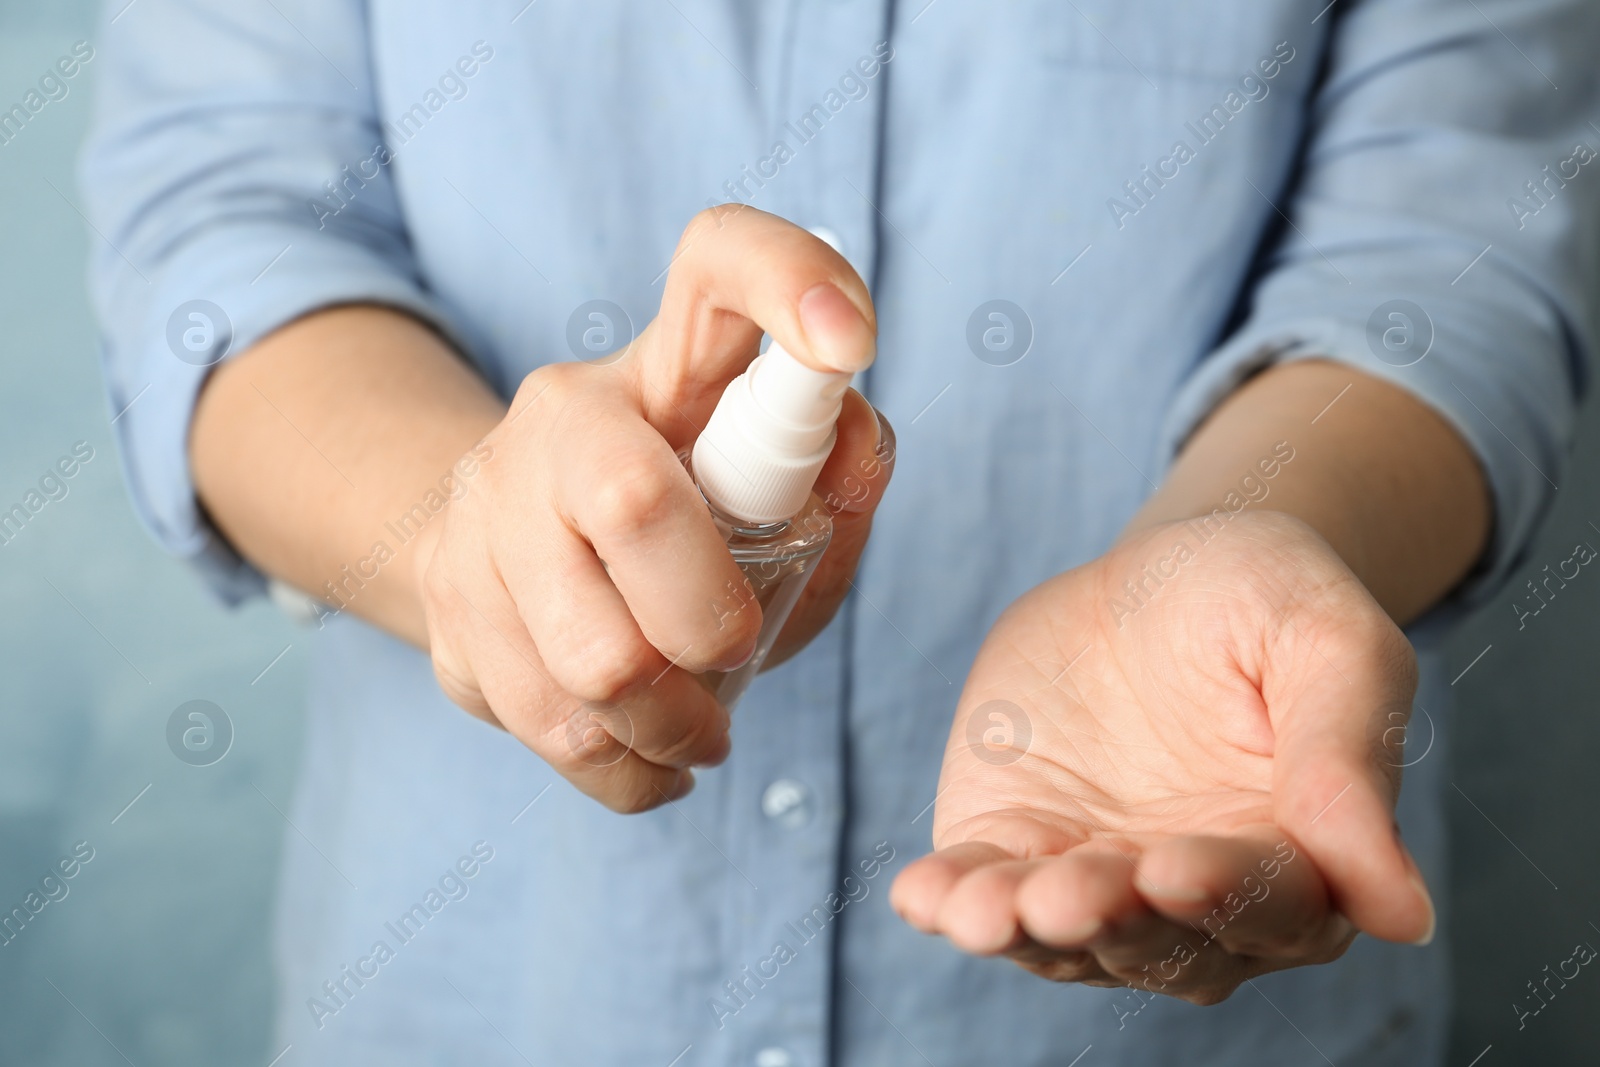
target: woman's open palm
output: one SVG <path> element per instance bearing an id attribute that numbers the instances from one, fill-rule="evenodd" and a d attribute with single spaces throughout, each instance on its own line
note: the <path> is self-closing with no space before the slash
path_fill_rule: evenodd
<path id="1" fill-rule="evenodd" d="M 946 752 L 935 812 L 934 853 L 907 867 L 894 884 L 893 903 L 910 924 L 976 954 L 1004 954 L 1049 979 L 1144 987 L 1202 1004 L 1222 1000 L 1246 979 L 1268 971 L 1337 958 L 1359 930 L 1388 940 L 1425 941 L 1434 929 L 1431 901 L 1393 823 L 1404 730 L 1416 681 L 1414 656 L 1404 637 L 1324 540 L 1296 519 L 1261 511 L 1214 522 L 1166 525 L 1128 538 L 1104 557 L 1035 588 L 1006 611 L 986 639 L 965 687 Z"/>

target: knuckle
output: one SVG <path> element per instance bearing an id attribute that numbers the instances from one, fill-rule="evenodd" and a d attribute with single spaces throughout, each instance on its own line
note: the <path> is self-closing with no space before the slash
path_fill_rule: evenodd
<path id="1" fill-rule="evenodd" d="M 600 536 L 616 536 L 628 534 L 649 523 L 669 509 L 675 496 L 677 487 L 671 473 L 657 464 L 635 460 L 625 463 L 602 484 L 594 488 L 590 496 L 589 513 L 594 526 L 593 533 Z"/>
<path id="2" fill-rule="evenodd" d="M 658 657 L 657 653 L 641 639 L 621 637 L 598 643 L 566 665 L 571 695 L 585 701 L 613 703 L 641 683 Z"/>
<path id="3" fill-rule="evenodd" d="M 1210 983 L 1177 993 L 1177 998 L 1203 1008 L 1217 1005 L 1229 999 L 1238 987 L 1239 983 L 1233 982 L 1222 984 Z"/>
<path id="4" fill-rule="evenodd" d="M 651 756 L 654 761 L 669 766 L 687 766 L 719 753 L 726 745 L 726 724 L 709 715 L 699 715 L 680 722 L 681 732 L 667 741 L 660 752 Z"/>
<path id="5" fill-rule="evenodd" d="M 602 798 L 602 803 L 616 813 L 627 815 L 640 814 L 658 807 L 666 801 L 666 796 L 648 776 L 633 776 L 619 788 Z"/>
<path id="6" fill-rule="evenodd" d="M 552 390 L 560 391 L 573 388 L 575 378 L 575 368 L 573 364 L 562 362 L 555 362 L 542 365 L 525 376 L 518 388 L 515 399 L 520 402 L 531 401 Z"/>
<path id="7" fill-rule="evenodd" d="M 705 208 L 696 213 L 685 227 L 678 246 L 680 251 L 687 249 L 690 245 L 715 233 L 724 226 L 729 215 L 738 211 L 741 205 L 725 204 Z"/>
<path id="8" fill-rule="evenodd" d="M 568 362 L 554 362 L 537 368 L 524 377 L 513 396 L 506 422 L 514 422 L 526 432 L 533 432 L 537 427 L 555 424 L 559 414 L 567 411 L 593 384 L 593 378 L 584 378 L 584 371 L 593 369 L 584 364 Z"/>

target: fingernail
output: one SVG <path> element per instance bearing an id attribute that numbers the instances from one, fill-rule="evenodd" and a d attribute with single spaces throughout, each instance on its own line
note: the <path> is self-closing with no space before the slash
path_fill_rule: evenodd
<path id="1" fill-rule="evenodd" d="M 1436 910 L 1429 891 L 1413 856 L 1402 840 L 1398 842 L 1401 853 L 1408 866 L 1408 878 L 1427 908 L 1428 921 L 1425 933 L 1411 944 L 1421 947 L 1432 943 L 1436 933 L 1437 919 Z"/>
<path id="2" fill-rule="evenodd" d="M 840 290 L 830 283 L 818 283 L 801 296 L 798 307 L 800 321 L 813 355 L 826 364 L 841 371 L 853 372 L 865 369 L 873 362 L 875 347 L 870 327 L 856 307 Z"/>
<path id="3" fill-rule="evenodd" d="M 744 667 L 753 657 L 757 649 L 758 641 L 753 639 L 748 649 L 722 665 L 713 668 L 716 672 L 725 673 L 730 673 Z"/>
<path id="4" fill-rule="evenodd" d="M 850 514 L 855 515 L 868 514 L 875 510 L 882 498 L 883 487 L 892 474 L 897 446 L 894 428 L 881 411 L 869 403 L 868 407 L 874 418 L 875 439 L 870 457 L 864 457 L 846 470 L 839 484 L 822 496 L 823 505 L 834 515 Z"/>
<path id="5" fill-rule="evenodd" d="M 695 785 L 695 778 L 692 772 L 688 770 L 681 770 L 676 781 L 673 786 L 666 794 L 669 801 L 679 800 L 690 793 Z"/>
<path id="6" fill-rule="evenodd" d="M 1436 932 L 1437 918 L 1436 911 L 1429 892 L 1423 880 L 1419 874 L 1413 874 L 1411 878 L 1412 883 L 1422 898 L 1427 908 L 1428 920 L 1426 931 L 1422 936 L 1412 943 L 1417 946 L 1426 946 L 1432 942 Z"/>
<path id="7" fill-rule="evenodd" d="M 885 414 L 873 404 L 872 409 L 876 417 L 878 434 L 874 450 L 874 456 L 883 467 L 892 467 L 897 454 L 897 438 L 892 425 Z"/>

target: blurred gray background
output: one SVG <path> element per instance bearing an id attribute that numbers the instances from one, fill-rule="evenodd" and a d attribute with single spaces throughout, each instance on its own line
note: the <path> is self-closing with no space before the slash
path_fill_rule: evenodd
<path id="1" fill-rule="evenodd" d="M 0 914 L 15 908 L 77 841 L 88 842 L 94 856 L 0 953 L 0 1065 L 263 1065 L 271 1063 L 269 913 L 284 819 L 299 759 L 307 634 L 262 603 L 229 613 L 142 535 L 126 502 L 98 376 L 95 332 L 82 287 L 84 254 L 95 237 L 80 215 L 72 171 L 95 72 L 93 62 L 12 141 L 0 147 L 0 511 L 11 507 L 81 440 L 95 455 L 0 553 Z M 1600 977 L 1584 973 L 1519 1030 L 1516 1005 L 1583 940 L 1600 947 L 1600 857 L 1593 825 L 1600 812 L 1600 722 L 1593 695 L 1600 691 L 1600 579 L 1586 570 L 1520 631 L 1510 602 L 1526 578 L 1569 557 L 1579 540 L 1600 547 L 1600 428 L 1590 402 L 1572 467 L 1523 576 L 1450 640 L 1460 722 L 1453 779 L 1454 905 L 1443 930 L 1455 945 L 1457 1016 L 1450 1064 L 1593 1064 L 1600 1046 Z M 9 108 L 74 41 L 93 38 L 93 5 L 85 0 L 36 5 L 0 0 L 0 103 Z M 168 717 L 187 700 L 210 700 L 225 710 L 236 735 L 224 759 L 204 768 L 181 763 L 167 746 Z"/>

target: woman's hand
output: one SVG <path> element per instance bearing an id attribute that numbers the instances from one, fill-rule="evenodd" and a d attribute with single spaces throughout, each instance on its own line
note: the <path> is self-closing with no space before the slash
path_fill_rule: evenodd
<path id="1" fill-rule="evenodd" d="M 684 234 L 667 281 L 660 313 L 619 358 L 603 365 L 566 362 L 547 365 L 526 377 L 505 417 L 482 441 L 490 457 L 465 493 L 427 530 L 431 541 L 415 558 L 435 671 L 446 693 L 466 710 L 506 728 L 584 791 L 619 811 L 640 811 L 683 795 L 692 787 L 691 766 L 719 763 L 729 752 L 728 714 L 693 675 L 737 668 L 752 655 L 762 616 L 694 484 L 675 453 L 692 443 L 728 382 L 754 358 L 763 331 L 769 332 L 802 361 L 821 370 L 856 371 L 871 364 L 875 324 L 866 287 L 844 259 L 808 232 L 757 210 L 699 215 Z M 848 588 L 891 467 L 892 436 L 867 402 L 853 390 L 846 396 L 835 447 L 815 490 L 834 514 L 835 538 L 781 636 L 774 661 L 808 642 L 831 618 Z"/>
<path id="2" fill-rule="evenodd" d="M 977 955 L 1003 954 L 1047 979 L 1144 988 L 1204 1005 L 1225 999 L 1241 982 L 1266 972 L 1336 959 L 1360 930 L 1390 941 L 1424 942 L 1434 933 L 1434 914 L 1426 888 L 1393 823 L 1404 730 L 1417 678 L 1412 648 L 1373 598 L 1318 533 L 1288 515 L 1240 512 L 1207 539 L 1199 521 L 1158 525 L 1130 536 L 1105 556 L 1037 587 L 1012 606 L 993 627 L 969 676 L 949 740 L 937 798 L 933 853 L 909 866 L 895 881 L 891 902 L 910 924 Z"/>

